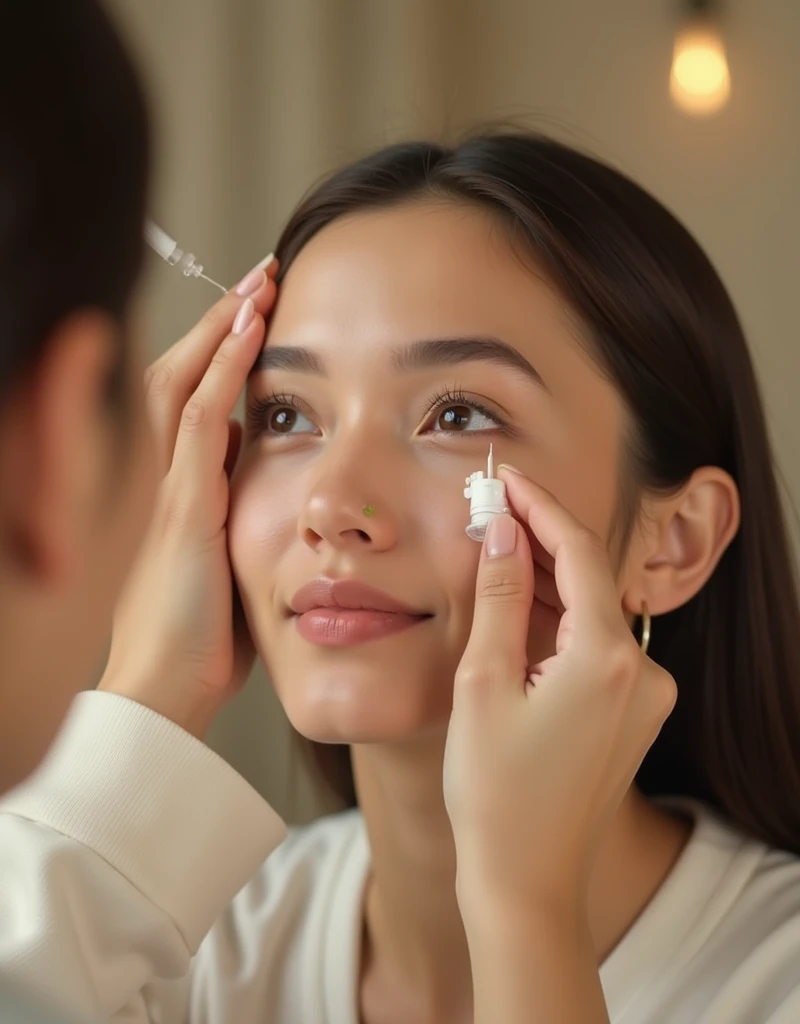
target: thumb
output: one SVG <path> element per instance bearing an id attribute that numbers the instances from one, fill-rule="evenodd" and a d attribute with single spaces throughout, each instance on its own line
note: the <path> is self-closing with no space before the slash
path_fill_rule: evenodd
<path id="1" fill-rule="evenodd" d="M 473 623 L 469 639 L 456 676 L 455 699 L 463 692 L 510 687 L 523 689 L 527 673 L 527 643 L 534 584 L 533 563 L 529 544 L 522 528 L 511 515 L 499 515 L 490 521 L 484 542 L 477 577 Z"/>

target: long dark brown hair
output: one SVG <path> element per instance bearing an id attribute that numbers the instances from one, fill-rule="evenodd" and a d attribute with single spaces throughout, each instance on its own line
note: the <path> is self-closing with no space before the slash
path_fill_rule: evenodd
<path id="1" fill-rule="evenodd" d="M 679 704 L 642 766 L 638 781 L 646 794 L 685 794 L 715 806 L 740 828 L 772 844 L 800 853 L 800 614 L 792 557 L 758 388 L 742 329 L 728 293 L 706 255 L 679 221 L 644 190 L 617 171 L 556 141 L 529 132 L 474 136 L 453 149 L 423 142 L 394 145 L 341 170 L 305 199 L 290 220 L 277 247 L 283 274 L 309 239 L 339 216 L 426 198 L 478 205 L 494 214 L 508 229 L 510 241 L 539 265 L 588 328 L 595 357 L 623 398 L 632 420 L 624 493 L 675 491 L 700 467 L 713 464 L 729 472 L 739 488 L 742 506 L 741 527 L 709 581 L 691 601 L 655 621 L 650 653 L 678 681 Z M 315 761 L 345 805 L 356 802 L 348 747 L 311 745 Z M 623 532 L 635 522 L 636 502 L 630 503 Z"/>

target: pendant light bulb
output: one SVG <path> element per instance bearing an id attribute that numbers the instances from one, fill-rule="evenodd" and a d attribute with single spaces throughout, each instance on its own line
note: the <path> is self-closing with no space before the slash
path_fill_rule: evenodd
<path id="1" fill-rule="evenodd" d="M 695 0 L 684 7 L 686 13 L 675 37 L 670 78 L 670 96 L 678 108 L 694 116 L 707 116 L 718 112 L 728 103 L 731 91 L 731 79 L 716 6 L 711 0 Z"/>

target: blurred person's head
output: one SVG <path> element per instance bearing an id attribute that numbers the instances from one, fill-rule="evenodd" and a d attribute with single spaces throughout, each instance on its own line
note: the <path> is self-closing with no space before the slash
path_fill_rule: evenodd
<path id="1" fill-rule="evenodd" d="M 54 735 L 75 692 L 90 685 L 103 652 L 113 605 L 143 528 L 152 491 L 143 414 L 135 383 L 140 363 L 130 335 L 130 303 L 141 260 L 149 143 L 144 99 L 132 65 L 108 19 L 94 0 L 74 0 L 49 6 L 6 1 L 0 5 L 0 505 L 0 790 L 20 779 L 36 764 Z"/>
<path id="2" fill-rule="evenodd" d="M 353 799 L 347 744 L 387 744 L 412 750 L 447 730 L 454 675 L 470 629 L 478 546 L 465 536 L 464 477 L 484 465 L 490 440 L 497 460 L 512 463 L 548 489 L 608 545 L 620 599 L 633 628 L 645 602 L 655 617 L 650 652 L 678 680 L 679 705 L 639 774 L 645 792 L 686 794 L 710 800 L 741 825 L 777 843 L 800 848 L 800 670 L 798 604 L 761 403 L 744 337 L 728 294 L 706 256 L 677 220 L 641 188 L 605 165 L 545 138 L 522 134 L 475 138 L 453 149 L 420 143 L 395 146 L 362 160 L 328 180 L 299 206 L 279 244 L 282 285 L 263 357 L 250 378 L 247 446 L 234 487 L 230 541 L 234 568 L 254 637 L 293 727 L 315 743 L 316 757 L 345 800 Z M 529 649 L 532 663 L 552 653 L 559 608 L 550 562 L 539 550 Z M 297 592 L 319 577 L 378 587 L 385 597 L 354 590 Z M 316 603 L 363 605 L 361 612 L 302 611 Z M 387 626 L 379 609 L 389 598 L 407 609 Z"/>

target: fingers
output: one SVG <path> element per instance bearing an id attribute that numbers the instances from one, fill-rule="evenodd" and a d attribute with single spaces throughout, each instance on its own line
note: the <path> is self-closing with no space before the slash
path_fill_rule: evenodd
<path id="1" fill-rule="evenodd" d="M 534 585 L 533 565 L 529 546 L 522 527 L 510 515 L 496 516 L 490 523 L 483 546 L 477 577 L 475 603 L 472 630 L 456 676 L 455 701 L 461 690 L 471 692 L 509 686 L 524 690 L 527 664 L 527 641 Z"/>
<path id="2" fill-rule="evenodd" d="M 628 633 L 607 552 L 602 541 L 582 524 L 550 493 L 523 475 L 506 467 L 500 467 L 499 474 L 505 483 L 509 502 L 516 514 L 529 525 L 537 540 L 554 560 L 554 575 L 560 598 L 574 628 L 588 638 L 601 629 L 622 637 Z"/>
<path id="3" fill-rule="evenodd" d="M 246 300 L 233 291 L 212 306 L 190 332 L 148 369 L 145 380 L 148 411 L 155 435 L 160 467 L 165 474 L 171 463 L 179 423 L 185 406 L 199 385 L 215 354 L 232 329 L 235 318 Z M 253 302 L 255 312 L 263 319 L 274 305 L 276 294 L 274 276 L 277 271 L 277 262 L 273 260 L 268 274 L 261 271 L 251 277 L 250 287 L 254 289 L 248 298 Z"/>
<path id="4" fill-rule="evenodd" d="M 612 731 L 614 754 L 617 764 L 618 781 L 615 806 L 619 804 L 634 781 L 644 759 L 659 735 L 676 702 L 677 689 L 673 676 L 645 657 L 641 657 L 635 678 L 626 691 L 616 687 L 599 686 L 598 701 L 588 708 L 584 699 L 582 706 L 584 714 L 591 714 L 593 720 L 599 724 L 604 722 L 613 729 L 613 722 L 620 722 L 618 731 Z"/>
<path id="5" fill-rule="evenodd" d="M 634 691 L 632 699 L 635 734 L 640 737 L 642 760 L 660 732 L 663 725 L 674 709 L 678 695 L 675 679 L 667 671 L 644 655 L 638 678 L 639 682 Z"/>
<path id="6" fill-rule="evenodd" d="M 215 353 L 204 375 L 183 409 L 174 450 L 171 471 L 188 503 L 202 498 L 209 480 L 216 482 L 231 457 L 231 433 L 229 421 L 253 363 L 263 344 L 265 321 L 255 310 L 252 300 L 246 299 L 232 331 L 225 339 Z"/>

